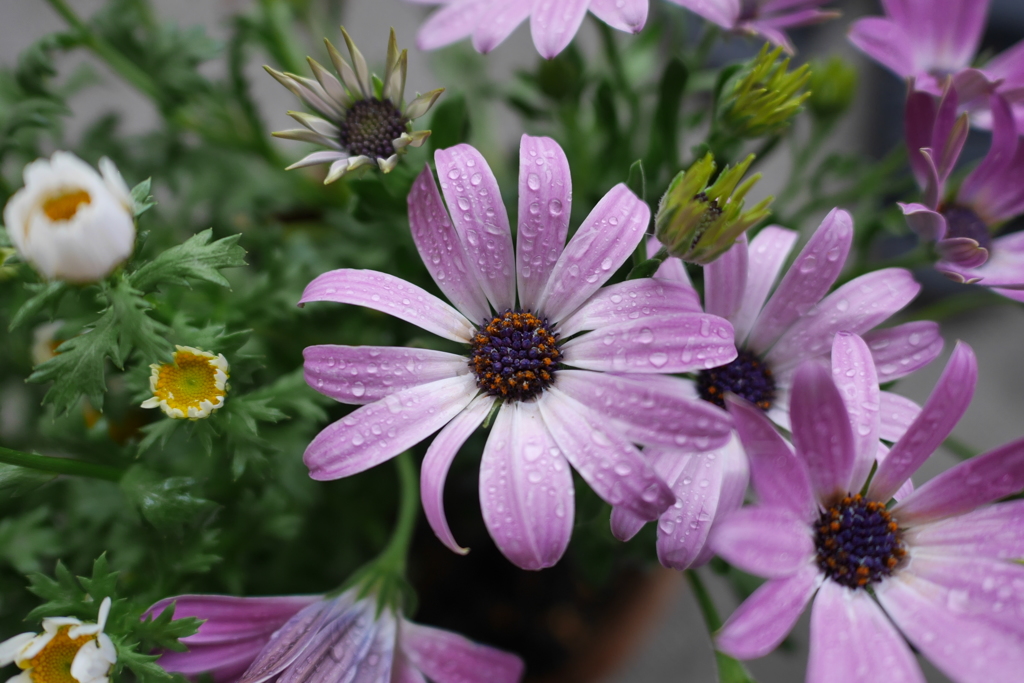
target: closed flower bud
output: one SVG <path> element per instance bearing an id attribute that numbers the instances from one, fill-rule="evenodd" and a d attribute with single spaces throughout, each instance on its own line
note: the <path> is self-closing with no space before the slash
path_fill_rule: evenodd
<path id="1" fill-rule="evenodd" d="M 849 107 L 853 100 L 857 85 L 857 71 L 839 57 L 831 57 L 828 61 L 816 64 L 812 70 L 809 84 L 810 96 L 807 102 L 808 108 L 812 115 L 821 120 L 831 120 L 843 114 Z"/>
<path id="2" fill-rule="evenodd" d="M 131 193 L 112 162 L 105 158 L 99 162 L 102 175 L 71 153 L 55 152 L 50 159 L 39 159 L 27 165 L 24 171 L 25 186 L 14 194 L 5 207 L 3 215 L 9 238 L 19 254 L 46 278 L 76 283 L 94 282 L 105 277 L 133 253 L 136 233 Z"/>
<path id="3" fill-rule="evenodd" d="M 749 228 L 767 217 L 772 198 L 766 198 L 748 211 L 743 211 L 743 198 L 761 176 L 757 174 L 740 183 L 754 159 L 754 155 L 749 156 L 735 168 L 725 167 L 712 185 L 707 185 L 717 167 L 711 153 L 678 174 L 661 200 L 656 220 L 656 237 L 667 248 L 670 255 L 695 264 L 706 265 L 728 250 L 739 236 Z"/>
<path id="4" fill-rule="evenodd" d="M 810 95 L 805 89 L 811 76 L 810 68 L 806 65 L 789 72 L 789 58 L 779 61 L 783 48 L 770 51 L 766 43 L 757 56 L 737 72 L 723 90 L 720 112 L 720 122 L 724 128 L 739 137 L 751 138 L 781 133 L 800 110 L 803 103 Z"/>

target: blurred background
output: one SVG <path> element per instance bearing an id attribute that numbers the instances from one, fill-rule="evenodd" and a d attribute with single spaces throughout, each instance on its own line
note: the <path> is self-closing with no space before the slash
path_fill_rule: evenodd
<path id="1" fill-rule="evenodd" d="M 712 649 L 693 598 L 681 574 L 663 570 L 640 576 L 631 587 L 603 608 L 601 623 L 590 623 L 587 613 L 553 607 L 542 616 L 549 630 L 574 647 L 571 665 L 549 680 L 619 683 L 703 682 L 715 680 Z M 444 87 L 456 93 L 464 77 L 483 87 L 513 80 L 517 70 L 534 67 L 538 59 L 525 24 L 487 58 L 472 53 L 465 43 L 431 55 L 414 48 L 414 33 L 431 8 L 398 0 L 339 0 L 322 8 L 321 34 L 304 36 L 308 53 L 323 61 L 322 36 L 338 41 L 337 21 L 345 24 L 373 65 L 381 61 L 389 27 L 396 29 L 400 45 L 409 48 L 408 92 Z M 902 382 L 896 390 L 920 402 L 928 395 L 956 338 L 972 343 L 980 359 L 980 384 L 973 403 L 955 435 L 978 452 L 1024 435 L 1021 413 L 1024 367 L 1019 361 L 1019 340 L 1024 339 L 1024 309 L 1010 304 L 956 314 L 943 322 L 948 353 L 926 370 Z M 830 147 L 881 157 L 901 136 L 904 83 L 854 50 L 845 40 L 845 28 L 858 16 L 881 13 L 876 0 L 855 0 L 834 3 L 844 14 L 838 21 L 793 32 L 799 60 L 836 53 L 857 66 L 861 78 L 853 111 L 829 142 Z M 80 51 L 63 57 L 62 72 L 71 73 L 84 61 L 101 77 L 100 85 L 82 91 L 71 100 L 74 115 L 68 120 L 67 137 L 72 140 L 97 118 L 112 111 L 119 113 L 122 132 L 140 134 L 155 126 L 159 118 L 151 102 L 127 87 L 99 61 Z M 13 66 L 20 53 L 45 34 L 63 29 L 63 22 L 43 0 L 1 0 L 0 5 L 0 63 Z M 200 24 L 213 39 L 224 38 L 226 22 L 249 6 L 249 0 L 156 0 L 158 17 L 185 27 Z M 523 131 L 519 118 L 498 100 L 488 100 L 482 116 L 476 109 L 471 141 L 489 157 L 509 157 Z M 801 681 L 806 660 L 807 622 L 806 616 L 783 649 L 749 666 L 761 683 Z M 267 55 L 254 55 L 247 67 L 261 113 L 270 131 L 293 127 L 285 112 L 296 105 L 290 95 L 260 69 Z M 1024 36 L 1024 1 L 993 0 L 983 48 L 998 53 Z M 766 179 L 756 188 L 757 197 L 774 192 L 784 184 L 790 159 L 782 145 L 761 169 Z M 425 612 L 444 622 L 445 600 L 458 600 L 458 581 L 453 577 L 433 577 L 438 595 L 421 595 Z M 732 37 L 717 47 L 713 58 L 726 61 L 749 56 L 760 43 Z M 926 304 L 954 287 L 929 270 L 917 273 L 926 286 L 922 299 Z M 737 604 L 731 590 L 713 577 L 710 586 L 724 616 Z M 599 50 L 596 26 L 587 21 L 577 40 L 584 56 Z M 942 451 L 921 471 L 918 484 L 957 461 Z M 88 16 L 102 6 L 102 0 L 70 0 L 78 14 Z M 988 147 L 988 135 L 972 133 L 968 153 L 979 157 Z M 223 59 L 214 59 L 200 67 L 212 77 L 227 70 Z M 429 536 L 418 545 L 423 553 L 437 552 L 441 547 Z M 660 12 L 683 10 L 652 0 L 652 22 Z M 531 578 L 508 567 L 507 580 L 529 584 Z M 929 664 L 923 663 L 929 682 L 946 681 Z M 280 151 L 287 159 L 297 158 L 297 151 L 281 144 Z M 498 176 L 507 189 L 511 175 Z"/>

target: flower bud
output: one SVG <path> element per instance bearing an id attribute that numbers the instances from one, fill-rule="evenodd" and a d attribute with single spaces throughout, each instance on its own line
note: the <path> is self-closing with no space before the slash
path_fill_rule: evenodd
<path id="1" fill-rule="evenodd" d="M 805 89 L 811 75 L 809 66 L 805 65 L 792 72 L 788 71 L 789 58 L 779 61 L 782 51 L 781 47 L 769 52 L 769 45 L 765 44 L 757 56 L 737 72 L 724 87 L 720 109 L 720 122 L 724 128 L 739 137 L 750 138 L 781 133 L 800 110 L 803 103 L 810 95 Z"/>
<path id="2" fill-rule="evenodd" d="M 739 184 L 754 159 L 754 155 L 749 156 L 735 168 L 726 167 L 711 186 L 707 184 L 718 168 L 710 153 L 686 170 L 678 174 L 661 200 L 656 220 L 656 238 L 667 248 L 670 255 L 695 264 L 706 265 L 728 250 L 745 231 L 768 216 L 772 197 L 765 199 L 748 211 L 743 211 L 743 198 L 760 177 L 758 173 Z"/>
<path id="3" fill-rule="evenodd" d="M 807 104 L 811 114 L 820 120 L 832 120 L 843 114 L 849 107 L 853 100 L 857 85 L 857 73 L 855 69 L 840 58 L 833 56 L 828 61 L 816 63 L 812 69 L 809 83 L 810 95 Z"/>
<path id="4" fill-rule="evenodd" d="M 76 283 L 88 283 L 103 279 L 133 253 L 135 239 L 134 206 L 130 191 L 112 162 L 105 158 L 99 162 L 102 175 L 71 153 L 55 152 L 50 159 L 40 159 L 28 164 L 24 170 L 25 186 L 14 194 L 4 208 L 3 217 L 10 240 L 20 256 L 46 278 Z"/>

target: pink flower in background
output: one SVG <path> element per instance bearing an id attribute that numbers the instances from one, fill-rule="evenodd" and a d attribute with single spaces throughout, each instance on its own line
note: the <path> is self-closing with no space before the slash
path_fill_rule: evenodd
<path id="1" fill-rule="evenodd" d="M 906 103 L 905 132 L 912 170 L 924 191 L 924 202 L 900 204 L 909 225 L 923 240 L 935 242 L 941 260 L 935 267 L 957 282 L 982 284 L 1007 297 L 1024 301 L 1024 232 L 993 238 L 1003 224 L 1024 212 L 1024 144 L 1015 127 L 1009 105 L 1001 95 L 991 95 L 991 108 L 994 118 L 993 136 L 988 154 L 951 196 L 946 194 L 945 184 L 957 161 L 968 132 L 966 116 L 957 117 L 958 100 L 956 88 L 949 87 L 937 104 L 932 96 L 923 92 L 911 92 Z"/>
<path id="2" fill-rule="evenodd" d="M 471 36 L 473 45 L 478 52 L 487 53 L 499 45 L 524 21 L 529 18 L 533 41 L 540 55 L 550 60 L 567 47 L 579 29 L 588 10 L 600 20 L 618 30 L 637 33 L 644 27 L 648 13 L 648 0 L 407 0 L 419 4 L 440 5 L 418 32 L 417 43 L 421 49 L 431 50 L 445 46 Z"/>
<path id="3" fill-rule="evenodd" d="M 997 91 L 1012 102 L 1018 129 L 1024 132 L 1024 40 L 992 59 L 979 69 L 971 68 L 981 41 L 989 5 L 989 0 L 881 0 L 886 16 L 862 18 L 853 23 L 849 33 L 850 42 L 902 78 L 914 78 L 917 88 L 937 96 L 942 94 L 946 79 L 950 76 L 961 93 L 961 104 L 973 110 L 979 110 L 974 123 L 988 129 L 993 123 L 988 107 L 987 87 L 998 82 Z"/>
<path id="4" fill-rule="evenodd" d="M 499 405 L 480 463 L 480 499 L 485 524 L 500 550 L 519 567 L 536 569 L 552 565 L 562 556 L 573 531 L 574 489 L 569 464 L 605 500 L 645 520 L 655 520 L 676 498 L 634 444 L 713 449 L 723 445 L 732 429 L 728 414 L 693 398 L 685 382 L 662 376 L 722 365 L 737 357 L 730 323 L 702 312 L 693 290 L 677 282 L 643 278 L 601 288 L 628 259 L 648 228 L 651 210 L 623 184 L 616 186 L 602 199 L 566 245 L 571 203 L 571 177 L 564 151 L 551 139 L 523 136 L 520 155 L 518 242 L 514 249 L 509 223 L 496 181 L 482 155 L 467 144 L 436 152 L 435 160 L 444 200 L 429 167 L 416 180 L 408 199 L 412 236 L 431 277 L 456 308 L 396 277 L 372 271 L 336 270 L 318 277 L 307 288 L 300 302 L 328 301 L 365 306 L 393 315 L 467 348 L 465 355 L 416 348 L 315 346 L 305 350 L 305 377 L 311 387 L 341 402 L 365 405 L 320 432 L 303 456 L 313 479 L 326 480 L 350 476 L 382 463 L 441 430 L 426 453 L 420 478 L 425 513 L 438 538 L 455 552 L 466 552 L 453 539 L 443 510 L 443 485 L 452 461 L 464 442 Z"/>
<path id="5" fill-rule="evenodd" d="M 951 432 L 970 402 L 978 373 L 972 349 L 960 342 L 921 413 L 880 464 L 861 495 L 875 459 L 873 436 L 880 431 L 876 378 L 868 346 L 853 334 L 840 334 L 834 342 L 838 373 L 811 361 L 797 371 L 792 394 L 793 449 L 758 409 L 739 399 L 730 398 L 730 410 L 750 461 L 751 477 L 758 504 L 738 511 L 716 525 L 709 544 L 737 568 L 768 579 L 727 621 L 715 638 L 719 650 L 741 660 L 765 656 L 782 642 L 808 604 L 812 603 L 808 683 L 855 683 L 879 680 L 923 683 L 924 677 L 905 638 L 957 683 L 1016 680 L 1024 666 L 1024 633 L 1019 625 L 1024 608 L 1024 567 L 1010 560 L 1024 556 L 1024 501 L 989 504 L 1024 489 L 1024 439 L 963 462 L 928 482 L 889 508 L 887 504 Z"/>
<path id="6" fill-rule="evenodd" d="M 885 269 L 856 278 L 828 294 L 843 267 L 853 239 L 853 222 L 848 213 L 836 208 L 824 220 L 769 297 L 797 238 L 797 233 L 772 225 L 761 230 L 748 246 L 745 235 L 727 253 L 704 268 L 704 311 L 727 319 L 733 325 L 739 357 L 727 365 L 700 370 L 694 381 L 688 382 L 690 395 L 723 407 L 726 394 L 732 393 L 754 403 L 774 422 L 789 430 L 788 396 L 798 364 L 813 358 L 828 362 L 835 333 L 844 329 L 864 335 L 877 365 L 879 381 L 887 383 L 905 376 L 933 361 L 944 345 L 936 323 L 924 320 L 878 330 L 873 329 L 910 302 L 921 288 L 906 269 Z M 715 521 L 741 505 L 747 481 L 747 469 L 740 444 L 732 442 L 716 451 L 694 452 L 670 444 L 645 449 L 657 473 L 672 487 L 678 501 L 659 518 L 658 551 L 661 563 L 680 570 L 709 560 L 711 553 L 704 544 Z M 921 410 L 910 400 L 884 390 L 878 394 L 882 426 L 874 439 L 877 451 L 879 438 L 895 442 Z M 614 535 L 626 541 L 638 532 L 645 522 L 625 508 L 616 507 L 611 517 Z M 668 259 L 655 276 L 683 287 L 689 299 L 700 302 L 679 259 Z M 648 250 L 658 249 L 653 240 Z"/>
<path id="7" fill-rule="evenodd" d="M 774 44 L 783 47 L 788 53 L 793 53 L 794 49 L 784 29 L 817 23 L 840 16 L 837 12 L 818 9 L 829 0 L 668 0 L 693 12 L 727 30 L 761 36 Z"/>
<path id="8" fill-rule="evenodd" d="M 355 588 L 337 597 L 309 596 L 245 598 L 211 595 L 187 595 L 161 600 L 146 612 L 155 616 L 174 603 L 176 618 L 193 617 L 205 620 L 196 635 L 181 639 L 188 652 L 166 652 L 158 662 L 164 669 L 194 678 L 208 672 L 218 683 L 233 681 L 241 683 L 261 683 L 282 680 L 351 681 L 407 683 L 424 682 L 424 676 L 437 683 L 517 683 L 522 677 L 523 663 L 516 655 L 474 643 L 456 634 L 410 622 L 388 607 L 380 610 L 372 596 L 359 599 Z"/>

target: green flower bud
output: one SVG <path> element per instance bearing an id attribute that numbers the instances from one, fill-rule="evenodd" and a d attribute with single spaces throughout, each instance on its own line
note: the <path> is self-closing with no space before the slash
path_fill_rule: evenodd
<path id="1" fill-rule="evenodd" d="M 678 174 L 661 200 L 656 220 L 656 237 L 667 249 L 670 255 L 691 263 L 706 265 L 728 250 L 745 231 L 768 216 L 772 197 L 766 198 L 748 211 L 743 211 L 745 195 L 761 177 L 758 173 L 740 183 L 755 158 L 752 154 L 735 168 L 725 167 L 712 185 L 707 184 L 718 168 L 710 152 L 686 170 Z"/>
<path id="2" fill-rule="evenodd" d="M 809 85 L 811 94 L 807 104 L 812 115 L 821 120 L 831 120 L 843 114 L 852 103 L 857 85 L 857 71 L 839 57 L 832 57 L 826 62 L 817 62 L 812 70 Z"/>
<path id="3" fill-rule="evenodd" d="M 767 43 L 755 58 L 738 71 L 723 88 L 722 103 L 719 110 L 720 121 L 724 128 L 739 137 L 751 138 L 781 133 L 800 110 L 804 101 L 811 95 L 805 90 L 811 75 L 809 66 L 805 65 L 792 72 L 788 71 L 790 59 L 778 60 L 782 53 L 782 47 L 770 51 Z"/>

